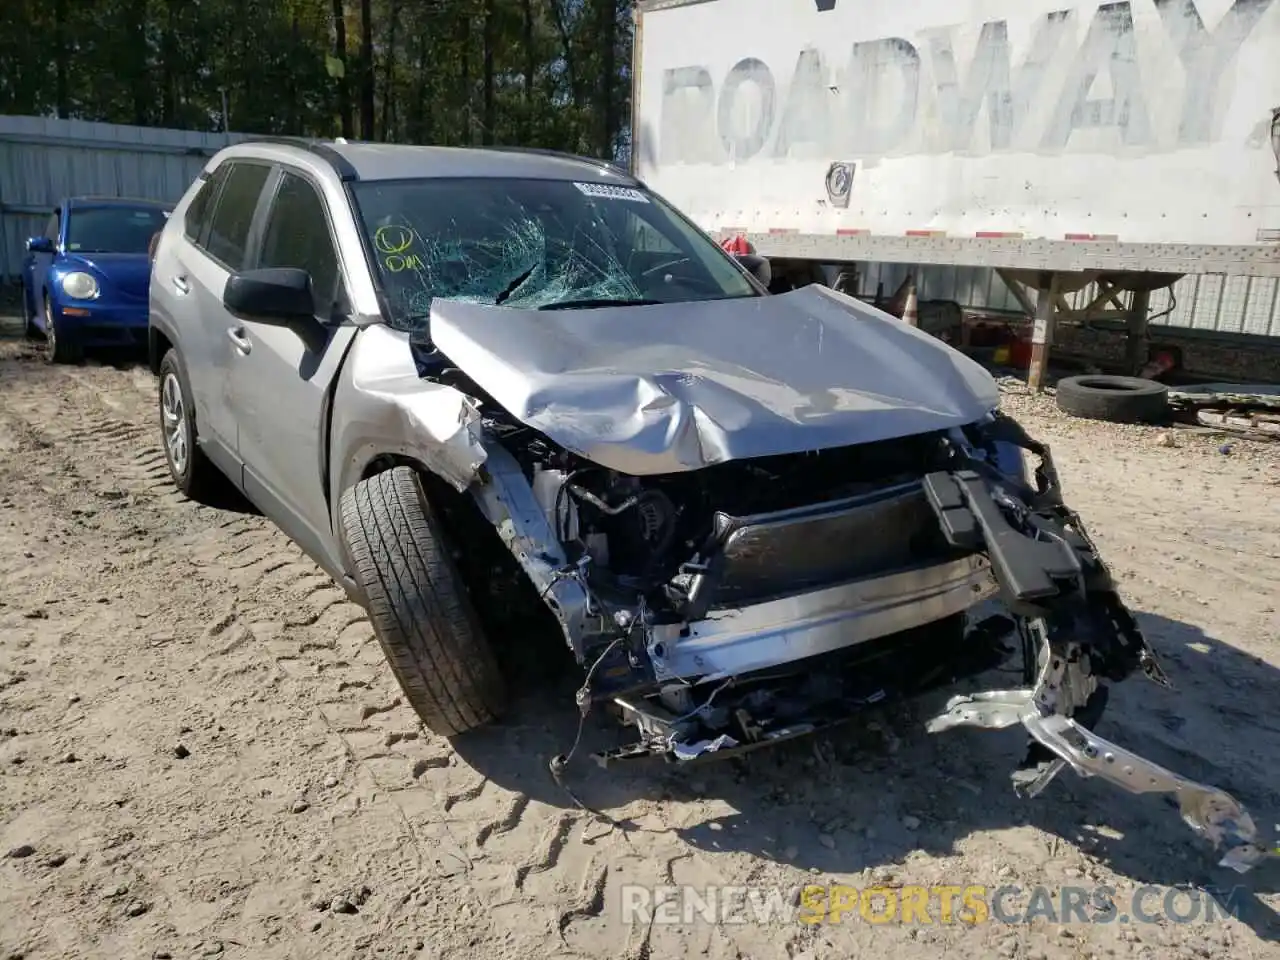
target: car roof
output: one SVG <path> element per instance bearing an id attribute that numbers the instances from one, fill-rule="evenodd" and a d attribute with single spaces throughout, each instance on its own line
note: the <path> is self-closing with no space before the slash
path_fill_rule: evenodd
<path id="1" fill-rule="evenodd" d="M 326 159 L 345 180 L 373 181 L 432 178 L 512 178 L 566 180 L 632 185 L 638 182 L 619 167 L 602 161 L 549 150 L 500 147 L 470 148 L 377 143 L 341 140 L 312 140 L 288 138 L 263 138 L 243 142 L 224 149 L 229 155 L 270 157 L 275 151 L 291 152 L 301 150 Z"/>
<path id="2" fill-rule="evenodd" d="M 111 207 L 115 206 L 130 207 L 152 207 L 160 209 L 172 209 L 173 204 L 152 199 L 120 197 L 94 196 L 85 195 L 68 198 L 63 204 L 64 208 L 85 207 Z"/>

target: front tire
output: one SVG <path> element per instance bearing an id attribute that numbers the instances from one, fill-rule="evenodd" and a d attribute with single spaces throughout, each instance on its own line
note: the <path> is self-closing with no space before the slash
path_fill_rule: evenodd
<path id="1" fill-rule="evenodd" d="M 197 502 L 207 502 L 218 491 L 223 480 L 216 467 L 206 457 L 198 445 L 194 408 L 185 370 L 175 349 L 169 349 L 162 358 L 159 370 L 159 401 L 161 434 L 167 466 L 174 484 L 187 497 Z"/>
<path id="2" fill-rule="evenodd" d="M 43 305 L 45 320 L 45 354 L 47 362 L 55 364 L 78 364 L 83 358 L 83 349 L 78 332 L 73 331 L 59 325 L 54 315 L 50 299 L 46 292 L 43 299 Z"/>
<path id="3" fill-rule="evenodd" d="M 376 636 L 403 692 L 426 726 L 438 736 L 453 737 L 489 723 L 501 714 L 507 697 L 499 666 L 479 623 L 439 523 L 433 513 L 420 480 L 410 467 L 396 467 L 358 483 L 343 494 L 340 505 L 340 532 Z"/>

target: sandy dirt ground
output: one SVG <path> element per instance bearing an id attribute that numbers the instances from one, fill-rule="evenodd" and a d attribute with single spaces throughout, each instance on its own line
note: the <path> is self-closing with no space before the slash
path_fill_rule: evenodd
<path id="1" fill-rule="evenodd" d="M 1280 861 L 1242 877 L 1218 867 L 1162 797 L 1133 797 L 1065 772 L 1035 801 L 1017 799 L 1007 778 L 1025 746 L 1020 732 L 924 734 L 921 723 L 941 699 L 882 710 L 837 736 L 794 742 L 738 762 L 605 773 L 583 756 L 566 775 L 576 796 L 614 817 L 613 825 L 584 812 L 547 774 L 548 758 L 567 749 L 576 729 L 571 676 L 526 694 L 503 724 L 454 746 L 425 733 L 395 687 L 361 611 L 268 522 L 237 505 L 221 510 L 190 504 L 171 489 L 159 447 L 154 379 L 143 366 L 46 367 L 31 344 L 0 342 L 0 958 L 360 957 L 507 958 L 844 958 L 848 957 L 1075 958 L 1280 957 Z M 1172 693 L 1139 678 L 1115 689 L 1101 732 L 1183 772 L 1225 786 L 1250 806 L 1268 835 L 1280 807 L 1280 446 L 1236 442 L 1224 453 L 1217 437 L 1069 421 L 1050 402 L 1010 393 L 1005 404 L 1054 447 L 1071 500 L 1089 522 L 1177 688 Z M 794 886 L 811 883 L 898 888 L 907 884 L 1112 885 L 1123 897 L 1149 884 L 1148 914 L 1171 889 L 1183 915 L 1194 914 L 1194 890 L 1236 884 L 1235 918 L 1183 923 L 874 924 L 854 914 L 837 923 L 624 923 L 625 884 Z M 588 741 L 616 736 L 589 721 Z"/>

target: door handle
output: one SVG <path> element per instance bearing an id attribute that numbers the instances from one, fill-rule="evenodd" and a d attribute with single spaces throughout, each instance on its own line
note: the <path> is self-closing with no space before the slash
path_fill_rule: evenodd
<path id="1" fill-rule="evenodd" d="M 243 327 L 235 327 L 227 329 L 227 335 L 233 344 L 234 348 L 242 355 L 250 354 L 252 347 L 251 341 L 245 336 Z"/>
<path id="2" fill-rule="evenodd" d="M 171 278 L 172 284 L 179 294 L 187 295 L 190 291 L 190 286 L 186 278 L 182 276 L 175 276 Z"/>

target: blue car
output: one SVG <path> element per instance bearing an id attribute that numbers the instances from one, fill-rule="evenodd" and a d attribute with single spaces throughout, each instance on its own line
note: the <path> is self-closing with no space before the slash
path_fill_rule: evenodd
<path id="1" fill-rule="evenodd" d="M 24 308 L 28 335 L 44 337 L 47 357 L 53 363 L 77 363 L 86 347 L 145 343 L 148 326 L 148 302 L 152 241 L 164 226 L 173 205 L 147 200 L 72 197 L 52 212 L 43 234 L 29 239 L 23 267 Z"/>

